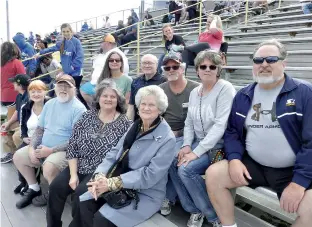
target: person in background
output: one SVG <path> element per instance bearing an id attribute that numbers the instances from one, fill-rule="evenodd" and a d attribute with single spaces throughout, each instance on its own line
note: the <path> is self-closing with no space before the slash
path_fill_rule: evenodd
<path id="1" fill-rule="evenodd" d="M 45 84 L 40 80 L 35 80 L 30 83 L 28 87 L 29 101 L 22 106 L 21 109 L 20 127 L 21 133 L 21 138 L 24 142 L 17 148 L 20 149 L 30 144 L 32 137 L 37 127 L 40 115 L 42 111 L 44 104 L 49 100 L 46 97 L 47 92 L 47 88 Z M 28 185 L 26 179 L 18 171 L 19 184 L 15 187 L 13 192 L 16 194 L 20 193 L 22 196 L 28 189 Z M 36 175 L 38 183 L 40 181 L 40 173 L 39 169 L 32 168 Z"/>
<path id="2" fill-rule="evenodd" d="M 163 116 L 169 125 L 176 138 L 176 144 L 174 150 L 176 157 L 183 143 L 183 135 L 184 123 L 186 119 L 189 103 L 189 97 L 192 90 L 200 84 L 185 77 L 185 63 L 182 62 L 182 58 L 180 53 L 170 52 L 164 59 L 162 65 L 164 72 L 165 77 L 169 81 L 160 85 L 159 85 L 164 91 L 168 98 L 168 107 L 166 111 Z M 169 215 L 171 212 L 171 207 L 176 201 L 178 196 L 176 191 L 169 176 L 169 177 L 166 189 L 166 198 L 163 202 L 160 210 L 162 215 Z"/>
<path id="3" fill-rule="evenodd" d="M 31 57 L 35 56 L 36 53 L 34 47 L 30 45 L 30 44 L 26 42 L 25 37 L 22 33 L 17 33 L 13 38 L 14 43 L 17 45 L 20 50 L 21 54 L 21 59 L 23 62 L 24 67 L 25 65 L 26 70 L 26 74 L 32 77 L 35 75 L 35 72 L 37 68 L 37 62 L 35 58 L 33 58 Z M 23 61 L 25 59 L 29 59 L 27 58 L 32 58 L 32 59 L 27 60 Z"/>
<path id="4" fill-rule="evenodd" d="M 86 110 L 84 106 L 76 97 L 75 81 L 71 76 L 64 74 L 64 75 L 57 77 L 55 91 L 57 97 L 50 100 L 45 104 L 40 116 L 37 128 L 36 128 L 29 145 L 18 150 L 14 155 L 13 160 L 16 167 L 26 180 L 29 188 L 24 194 L 20 201 L 16 203 L 16 208 L 21 209 L 31 204 L 41 207 L 47 204 L 49 193 L 47 192 L 42 194 L 41 189 L 36 178 L 33 168 L 42 166 L 43 175 L 50 185 L 52 181 L 63 169 L 67 168 L 68 163 L 65 157 L 69 139 L 72 133 L 73 126 Z"/>
<path id="5" fill-rule="evenodd" d="M 39 40 L 38 42 L 37 40 L 35 47 L 37 52 L 39 52 L 41 50 L 48 48 L 48 43 L 47 42 L 43 40 Z"/>
<path id="6" fill-rule="evenodd" d="M 21 108 L 23 104 L 27 103 L 29 99 L 28 96 L 27 88 L 29 84 L 31 79 L 28 75 L 24 74 L 17 74 L 16 76 L 8 79 L 9 81 L 13 83 L 14 87 L 14 90 L 19 93 L 16 97 L 15 106 L 16 108 L 13 114 L 9 120 L 1 125 L 1 131 L 13 131 L 14 133 L 13 135 L 9 135 L 8 134 L 7 139 L 3 144 L 4 149 L 7 153 L 8 152 L 5 156 L 1 158 L 1 163 L 8 163 L 12 161 L 13 155 L 17 148 L 21 145 L 23 141 L 20 137 L 20 124 Z"/>
<path id="7" fill-rule="evenodd" d="M 312 1 L 310 0 L 301 0 L 300 3 L 302 3 L 302 10 L 304 14 L 311 14 L 312 12 Z"/>
<path id="8" fill-rule="evenodd" d="M 221 45 L 224 40 L 222 28 L 222 22 L 220 17 L 211 14 L 207 17 L 206 30 L 202 33 L 200 34 L 198 39 L 198 43 L 189 46 L 177 45 L 173 45 L 172 48 L 173 50 L 178 52 L 182 52 L 182 56 L 183 60 L 186 64 L 186 70 L 188 67 L 188 65 L 194 65 L 194 60 L 198 53 L 201 51 L 208 49 L 212 49 L 217 51 L 221 51 L 220 50 Z"/>
<path id="9" fill-rule="evenodd" d="M 143 222 L 151 217 L 158 211 L 165 196 L 168 171 L 169 166 L 173 159 L 174 155 L 175 138 L 168 124 L 161 116 L 165 112 L 168 105 L 167 97 L 162 89 L 155 85 L 150 85 L 139 90 L 136 96 L 136 105 L 138 106 L 140 119 L 134 122 L 129 130 L 120 140 L 117 145 L 109 152 L 95 171 L 92 179 L 88 184 L 88 192 L 80 196 L 80 219 L 83 227 L 98 227 L 102 226 L 116 227 L 135 226 Z M 120 189 L 128 190 L 132 188 L 134 194 L 136 195 L 131 204 L 119 209 L 115 209 L 108 205 L 102 197 L 103 193 Z M 114 172 L 114 177 L 109 177 L 108 172 L 120 157 L 124 153 L 124 157 Z"/>
<path id="10" fill-rule="evenodd" d="M 132 78 L 125 74 L 124 71 L 124 64 L 123 59 L 121 54 L 120 54 L 116 51 L 111 51 L 107 56 L 106 61 L 99 78 L 98 79 L 97 84 L 100 84 L 104 79 L 109 78 L 113 79 L 113 80 L 117 85 L 117 87 L 125 97 L 126 99 L 126 103 L 128 104 L 130 97 Z"/>
<path id="11" fill-rule="evenodd" d="M 89 24 L 89 30 L 93 30 L 94 28 L 92 21 L 90 21 Z"/>
<path id="12" fill-rule="evenodd" d="M 115 34 L 114 32 L 113 35 L 117 43 L 120 45 L 122 37 L 126 35 L 126 29 L 124 29 L 125 25 L 124 26 L 123 20 L 119 20 L 118 23 L 116 30 Z"/>
<path id="13" fill-rule="evenodd" d="M 124 67 L 123 72 L 124 70 L 124 75 L 128 76 L 129 72 L 129 67 L 128 60 L 126 56 L 117 46 L 117 44 L 114 37 L 110 34 L 106 34 L 103 39 L 102 44 L 101 42 L 100 54 L 98 54 L 95 58 L 93 62 L 93 67 L 91 75 L 91 80 L 82 85 L 80 89 L 82 95 L 84 99 L 87 103 L 90 108 L 91 108 L 93 100 L 93 97 L 95 93 L 95 88 L 102 71 L 106 61 L 107 57 L 112 51 L 116 52 L 122 56 L 123 63 Z"/>
<path id="14" fill-rule="evenodd" d="M 30 35 L 28 39 L 29 44 L 34 47 L 35 41 L 34 36 L 32 31 L 30 31 Z"/>
<path id="15" fill-rule="evenodd" d="M 126 35 L 121 38 L 121 45 L 125 45 L 132 41 L 136 40 L 137 38 L 137 25 L 135 20 L 132 15 L 128 19 L 128 24 L 126 25 L 131 27 L 126 28 Z"/>
<path id="16" fill-rule="evenodd" d="M 163 83 L 166 82 L 166 78 L 165 78 L 160 74 L 157 72 L 157 68 L 158 60 L 156 56 L 151 54 L 145 54 L 141 59 L 141 67 L 143 74 L 138 77 L 134 79 L 131 85 L 131 91 L 129 103 L 127 113 L 128 118 L 135 121 L 135 120 L 139 119 L 138 110 L 138 109 L 135 105 L 135 97 L 138 91 L 143 87 L 145 87 L 151 85 L 158 85 Z"/>
<path id="17" fill-rule="evenodd" d="M 131 9 L 131 16 L 133 19 L 133 23 L 139 22 L 139 18 L 137 14 L 134 10 L 135 9 Z"/>
<path id="18" fill-rule="evenodd" d="M 181 9 L 182 7 L 174 0 L 170 0 L 169 3 L 169 13 L 174 14 L 175 18 L 175 20 L 174 25 L 175 25 L 179 22 L 181 15 Z"/>
<path id="19" fill-rule="evenodd" d="M 81 221 L 76 216 L 80 217 L 79 202 L 79 196 L 87 191 L 87 184 L 91 178 L 95 170 L 105 157 L 118 142 L 130 127 L 131 123 L 126 116 L 126 102 L 124 97 L 117 88 L 115 83 L 110 79 L 104 79 L 97 87 L 94 104 L 95 108 L 83 114 L 74 126 L 73 132 L 69 140 L 69 144 L 66 153 L 66 157 L 70 165 L 56 177 L 49 186 L 49 200 L 47 210 L 47 227 L 51 227 L 62 226 L 61 216 L 68 196 L 73 193 L 72 202 L 72 210 L 73 222 L 68 226 L 81 226 Z"/>
<path id="20" fill-rule="evenodd" d="M 148 26 L 152 26 L 155 25 L 154 19 L 153 21 L 152 19 L 153 17 L 152 16 L 148 11 L 147 9 L 145 12 L 144 21 L 143 27 L 144 25 L 144 27 Z"/>
<path id="21" fill-rule="evenodd" d="M 85 21 L 81 28 L 80 32 L 88 31 L 89 29 L 89 25 L 88 27 L 87 21 Z M 62 31 L 61 30 L 61 32 L 62 32 Z"/>
<path id="22" fill-rule="evenodd" d="M 1 44 L 1 78 L 0 76 L 1 84 L 1 105 L 6 106 L 10 109 L 14 109 L 14 103 L 16 99 L 17 94 L 18 94 L 14 89 L 14 85 L 8 81 L 10 78 L 14 78 L 17 74 L 24 74 L 26 73 L 25 68 L 23 64 L 19 59 L 20 59 L 20 51 L 17 46 L 16 44 L 9 42 L 5 42 Z"/>
<path id="23" fill-rule="evenodd" d="M 162 29 L 163 35 L 163 41 L 165 45 L 165 53 L 163 54 L 159 57 L 158 68 L 158 72 L 161 73 L 162 73 L 162 69 L 161 68 L 163 60 L 165 56 L 165 55 L 169 53 L 173 45 L 182 46 L 180 45 L 185 46 L 184 38 L 179 35 L 174 34 L 174 31 L 171 25 L 169 24 L 165 24 Z"/>
<path id="24" fill-rule="evenodd" d="M 104 23 L 103 24 L 103 28 L 110 28 L 111 26 L 110 19 L 109 21 L 109 16 L 105 16 L 107 17 L 103 18 Z"/>
<path id="25" fill-rule="evenodd" d="M 187 7 L 185 3 L 182 2 L 178 2 L 178 5 L 182 8 L 181 11 L 181 16 L 179 21 L 179 25 L 180 24 L 187 21 L 189 17 L 189 14 L 186 7 Z"/>
<path id="26" fill-rule="evenodd" d="M 187 2 L 187 6 L 191 6 L 187 8 L 187 11 L 189 15 L 189 20 L 192 20 L 191 24 L 192 23 L 195 23 L 195 20 L 192 19 L 195 19 L 196 17 L 196 13 L 198 5 L 193 5 L 197 3 L 197 0 L 195 1 L 189 0 L 185 1 Z"/>

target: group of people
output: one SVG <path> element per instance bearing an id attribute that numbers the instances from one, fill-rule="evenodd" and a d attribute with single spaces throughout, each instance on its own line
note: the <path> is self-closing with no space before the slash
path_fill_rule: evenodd
<path id="1" fill-rule="evenodd" d="M 62 227 L 61 218 L 68 195 L 72 195 L 72 220 L 69 227 L 92 227 L 135 226 L 145 221 L 160 210 L 161 214 L 168 215 L 177 201 L 191 215 L 186 225 L 190 227 L 201 227 L 205 218 L 215 227 L 237 227 L 234 215 L 234 202 L 229 190 L 241 186 L 267 186 L 276 191 L 283 211 L 298 214 L 294 227 L 306 227 L 312 223 L 312 140 L 310 119 L 312 111 L 312 87 L 310 83 L 295 79 L 285 73 L 287 52 L 283 44 L 275 40 L 264 41 L 253 52 L 252 84 L 237 92 L 231 83 L 221 78 L 222 67 L 225 63 L 222 26 L 216 16 L 208 16 L 206 31 L 199 36 L 198 43 L 187 46 L 182 37 L 174 35 L 171 25 L 164 26 L 163 31 L 167 53 L 160 59 L 149 53 L 141 58 L 142 74 L 133 80 L 128 74 L 129 70 L 128 59 L 117 47 L 117 42 L 113 35 L 107 34 L 102 41 L 99 55 L 94 57 L 91 81 L 80 86 L 82 76 L 83 52 L 80 41 L 74 37 L 70 24 L 63 24 L 61 28 L 63 39 L 54 46 L 40 51 L 36 56 L 60 50 L 63 73 L 55 76 L 55 97 L 47 97 L 48 88 L 42 80 L 31 79 L 31 66 L 19 62 L 21 34 L 17 34 L 14 40 L 17 45 L 7 42 L 1 45 L 1 101 L 3 105 L 15 105 L 15 113 L 0 127 L 3 132 L 14 132 L 4 145 L 10 155 L 5 162 L 13 161 L 18 171 L 19 183 L 13 192 L 22 196 L 15 206 L 20 210 L 31 204 L 38 206 L 47 205 L 47 227 Z M 187 79 L 187 66 L 193 64 L 200 82 Z M 42 192 L 40 184 L 40 172 L 49 183 L 49 191 Z"/>

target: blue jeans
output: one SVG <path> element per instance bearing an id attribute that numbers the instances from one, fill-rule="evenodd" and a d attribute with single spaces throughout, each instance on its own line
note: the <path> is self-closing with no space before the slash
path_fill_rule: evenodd
<path id="1" fill-rule="evenodd" d="M 304 5 L 303 3 L 302 9 L 304 14 L 310 14 L 312 11 L 312 3 L 305 3 Z"/>
<path id="2" fill-rule="evenodd" d="M 159 74 L 162 74 L 162 69 L 161 68 L 163 61 L 163 60 L 165 56 L 165 54 L 161 54 L 158 61 L 158 65 L 157 70 Z"/>
<path id="3" fill-rule="evenodd" d="M 210 201 L 208 195 L 206 188 L 205 182 L 201 175 L 203 175 L 210 164 L 209 157 L 206 153 L 199 158 L 190 162 L 187 166 L 183 165 L 177 168 L 178 161 L 176 156 L 169 170 L 169 175 L 180 200 L 182 206 L 187 212 L 192 213 L 203 213 L 209 222 L 215 222 L 218 218 Z M 192 144 L 192 151 L 198 146 L 199 142 L 197 141 Z"/>

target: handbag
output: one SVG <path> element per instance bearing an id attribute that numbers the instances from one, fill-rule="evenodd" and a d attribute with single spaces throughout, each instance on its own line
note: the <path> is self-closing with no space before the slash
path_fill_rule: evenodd
<path id="1" fill-rule="evenodd" d="M 133 209 L 137 210 L 138 205 L 139 201 L 139 197 L 136 190 L 128 189 L 118 189 L 120 190 L 111 191 L 104 193 L 100 196 L 104 199 L 109 206 L 115 209 L 120 209 L 124 207 L 129 206 L 133 200 L 135 200 L 134 207 Z M 107 176 L 109 176 L 106 178 L 111 178 L 114 174 L 116 177 L 116 170 L 119 165 L 123 159 L 127 154 L 129 150 L 130 149 L 126 149 L 120 157 L 118 161 L 112 166 L 108 172 Z"/>
<path id="2" fill-rule="evenodd" d="M 211 149 L 207 152 L 210 162 L 210 164 L 213 164 L 220 161 L 224 159 L 225 155 L 225 153 L 223 149 Z M 203 126 L 203 122 L 201 112 L 202 101 L 203 91 L 203 87 L 201 92 L 200 99 L 200 103 L 199 112 L 201 124 L 204 135 L 205 137 L 206 135 L 206 133 Z"/>

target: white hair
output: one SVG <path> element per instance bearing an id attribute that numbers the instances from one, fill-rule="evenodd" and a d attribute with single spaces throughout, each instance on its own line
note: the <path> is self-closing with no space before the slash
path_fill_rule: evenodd
<path id="1" fill-rule="evenodd" d="M 149 57 L 157 64 L 158 63 L 158 59 L 155 55 L 151 54 L 145 54 L 147 55 L 143 55 L 141 59 L 141 62 L 143 62 L 143 59 L 147 57 Z"/>
<path id="2" fill-rule="evenodd" d="M 152 95 L 154 96 L 156 101 L 158 110 L 162 113 L 161 114 L 165 112 L 168 106 L 168 99 L 163 89 L 156 85 L 152 85 L 141 88 L 140 88 L 135 97 L 135 103 L 137 107 L 139 107 L 142 99 L 143 98 L 147 96 Z"/>

